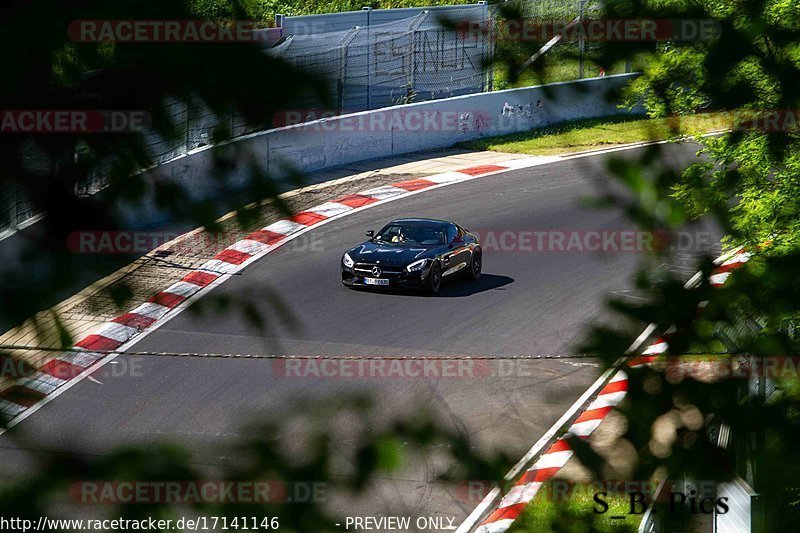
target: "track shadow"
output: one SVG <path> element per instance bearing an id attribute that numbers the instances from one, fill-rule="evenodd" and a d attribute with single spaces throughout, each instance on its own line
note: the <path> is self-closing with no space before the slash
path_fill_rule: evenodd
<path id="1" fill-rule="evenodd" d="M 514 279 L 507 276 L 488 274 L 483 273 L 478 281 L 467 280 L 463 279 L 445 280 L 439 292 L 435 297 L 463 297 L 491 290 L 505 290 L 504 287 L 514 282 Z"/>

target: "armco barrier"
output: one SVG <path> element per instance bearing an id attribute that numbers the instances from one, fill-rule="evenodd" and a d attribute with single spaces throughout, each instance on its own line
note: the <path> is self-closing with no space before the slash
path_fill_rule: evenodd
<path id="1" fill-rule="evenodd" d="M 623 112 L 615 103 L 617 99 L 608 99 L 635 78 L 636 74 L 622 74 L 613 76 L 455 97 L 392 107 L 323 119 L 243 136 L 215 148 L 235 153 L 236 168 L 231 171 L 224 187 L 213 176 L 211 148 L 205 147 L 160 165 L 156 171 L 150 173 L 153 179 L 170 180 L 185 186 L 188 194 L 197 199 L 208 199 L 230 194 L 247 184 L 248 164 L 257 163 L 278 180 L 279 190 L 288 190 L 295 186 L 288 178 L 292 170 L 307 173 L 360 161 L 382 158 L 424 150 L 451 147 L 454 143 L 527 130 L 571 120 L 615 115 Z M 150 201 L 149 213 L 142 213 L 140 204 L 130 214 L 130 225 L 139 227 L 144 219 L 153 223 L 165 220 L 166 213 L 159 213 Z M 408 128 L 396 122 L 409 115 L 430 120 L 427 126 Z"/>

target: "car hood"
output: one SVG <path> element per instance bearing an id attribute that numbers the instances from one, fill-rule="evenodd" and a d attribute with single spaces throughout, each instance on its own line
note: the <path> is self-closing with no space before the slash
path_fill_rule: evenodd
<path id="1" fill-rule="evenodd" d="M 376 263 L 397 266 L 405 266 L 419 259 L 435 257 L 440 246 L 407 245 L 389 244 L 378 244 L 370 241 L 366 241 L 347 252 L 355 262 Z"/>

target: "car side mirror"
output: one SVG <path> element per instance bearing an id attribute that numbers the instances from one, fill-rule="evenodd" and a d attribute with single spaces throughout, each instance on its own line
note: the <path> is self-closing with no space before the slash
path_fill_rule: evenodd
<path id="1" fill-rule="evenodd" d="M 374 237 L 374 230 L 369 230 L 365 232 L 365 235 L 371 239 Z"/>

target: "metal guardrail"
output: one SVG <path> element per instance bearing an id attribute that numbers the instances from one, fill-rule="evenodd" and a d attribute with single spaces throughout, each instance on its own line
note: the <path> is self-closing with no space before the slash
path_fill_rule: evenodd
<path id="1" fill-rule="evenodd" d="M 735 533 L 750 532 L 757 528 L 755 523 L 754 500 L 759 496 L 751 487 L 740 478 L 736 478 L 728 482 L 720 483 L 718 487 L 718 496 L 727 498 L 728 510 L 725 514 L 715 513 L 714 522 L 714 532 L 719 533 Z"/>
<path id="2" fill-rule="evenodd" d="M 656 533 L 658 527 L 658 523 L 656 518 L 655 507 L 651 505 L 646 510 L 638 529 L 638 533 Z M 667 484 L 666 480 L 660 483 L 653 495 L 653 501 L 658 501 L 662 492 Z"/>

